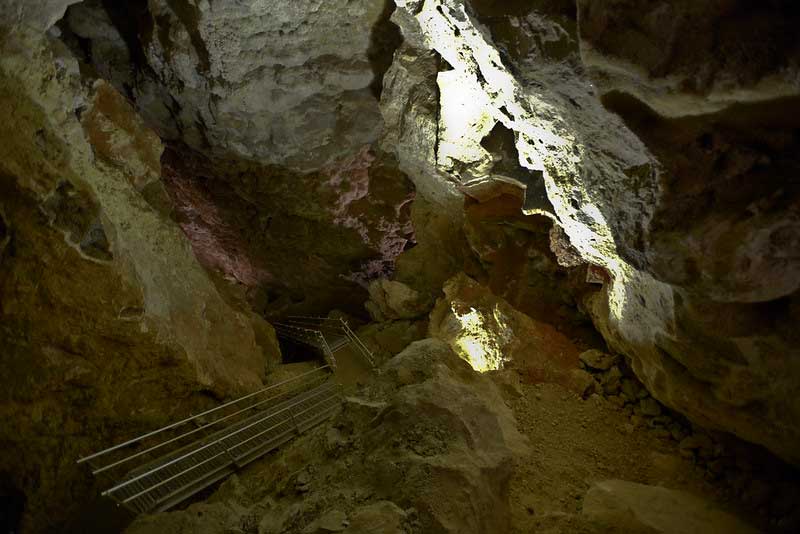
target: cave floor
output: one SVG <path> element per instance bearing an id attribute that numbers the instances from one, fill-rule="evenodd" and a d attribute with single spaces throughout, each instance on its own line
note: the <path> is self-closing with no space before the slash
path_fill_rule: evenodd
<path id="1" fill-rule="evenodd" d="M 706 470 L 680 455 L 677 441 L 660 437 L 645 426 L 634 427 L 625 412 L 600 395 L 594 394 L 585 400 L 557 384 L 539 384 L 522 384 L 514 395 L 506 392 L 507 402 L 514 412 L 519 429 L 530 441 L 530 454 L 520 459 L 511 480 L 510 501 L 514 534 L 534 532 L 560 533 L 575 532 L 597 532 L 582 525 L 579 517 L 583 497 L 593 483 L 609 479 L 619 479 L 651 485 L 658 485 L 703 496 L 724 510 L 757 526 L 761 520 L 754 514 L 747 514 L 745 509 L 732 498 L 727 488 L 707 478 Z"/>

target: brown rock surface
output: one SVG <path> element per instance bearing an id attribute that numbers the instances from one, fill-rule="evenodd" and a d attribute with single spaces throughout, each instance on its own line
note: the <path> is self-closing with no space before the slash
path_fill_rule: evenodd
<path id="1" fill-rule="evenodd" d="M 148 202 L 146 182 L 157 178 L 160 141 L 132 115 L 129 107 L 103 82 L 88 90 L 80 84 L 78 66 L 58 41 L 52 41 L 23 24 L 15 29 L 14 40 L 3 39 L 0 66 L 0 122 L 15 135 L 6 137 L 0 147 L 0 210 L 4 215 L 3 251 L 0 260 L 0 344 L 3 348 L 1 411 L 3 418 L 0 465 L 4 483 L 24 493 L 27 501 L 22 527 L 25 532 L 62 531 L 68 519 L 78 515 L 93 487 L 86 471 L 74 463 L 80 456 L 143 432 L 212 402 L 208 396 L 225 397 L 260 386 L 267 362 L 277 346 L 268 344 L 269 332 L 256 339 L 247 311 L 235 311 L 221 298 L 175 224 Z M 83 125 L 76 116 L 78 106 L 85 113 Z"/>
<path id="2" fill-rule="evenodd" d="M 323 315 L 333 308 L 363 315 L 363 303 L 367 296 L 366 286 L 372 280 L 390 275 L 395 271 L 395 260 L 415 238 L 409 214 L 415 191 L 405 175 L 365 147 L 356 155 L 317 172 L 303 173 L 235 158 L 210 158 L 180 146 L 168 148 L 164 158 L 165 186 L 174 204 L 178 222 L 190 241 L 197 257 L 206 268 L 218 272 L 232 284 L 245 286 L 250 303 L 256 311 L 270 316 L 301 315 Z"/>
<path id="3" fill-rule="evenodd" d="M 370 299 L 365 305 L 375 321 L 381 322 L 390 319 L 413 319 L 424 315 L 429 309 L 431 302 L 415 290 L 400 282 L 384 279 L 380 279 L 371 283 L 369 287 Z"/>
<path id="4" fill-rule="evenodd" d="M 570 373 L 578 364 L 578 350 L 571 341 L 548 324 L 536 321 L 515 309 L 504 300 L 494 295 L 485 287 L 462 273 L 446 282 L 443 291 L 445 296 L 439 299 L 430 316 L 430 335 L 449 343 L 455 352 L 479 371 L 496 370 L 507 366 L 519 369 L 528 382 L 547 381 L 569 383 L 573 380 Z"/>
<path id="5" fill-rule="evenodd" d="M 716 508 L 708 502 L 691 494 L 654 486 L 649 486 L 621 480 L 609 480 L 596 483 L 588 491 L 583 501 L 582 514 L 611 531 L 616 531 L 667 534 L 757 534 L 757 530 L 738 519 Z"/>

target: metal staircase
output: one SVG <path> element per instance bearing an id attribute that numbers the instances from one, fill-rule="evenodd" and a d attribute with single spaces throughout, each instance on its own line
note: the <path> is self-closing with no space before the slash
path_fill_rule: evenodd
<path id="1" fill-rule="evenodd" d="M 301 316 L 291 316 L 281 322 L 272 323 L 279 338 L 286 338 L 311 347 L 321 352 L 329 364 L 335 368 L 336 362 L 334 354 L 348 346 L 354 347 L 357 353 L 373 368 L 375 367 L 374 356 L 367 346 L 362 342 L 344 319 L 337 319 L 325 317 Z"/>
<path id="2" fill-rule="evenodd" d="M 89 463 L 94 475 L 107 475 L 117 482 L 101 493 L 137 513 L 163 511 L 183 501 L 333 415 L 341 405 L 340 386 L 330 378 L 331 366 L 325 365 L 168 426 L 83 458 L 77 463 Z M 138 466 L 121 476 L 114 476 L 122 469 L 129 469 L 135 460 Z"/>

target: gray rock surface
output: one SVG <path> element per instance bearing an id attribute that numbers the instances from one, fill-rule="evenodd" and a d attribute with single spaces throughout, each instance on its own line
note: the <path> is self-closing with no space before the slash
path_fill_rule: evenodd
<path id="1" fill-rule="evenodd" d="M 761 101 L 797 95 L 800 52 L 793 32 L 798 22 L 798 13 L 785 3 L 765 3 L 757 5 L 741 0 L 719 3 L 679 2 L 675 3 L 597 0 L 578 0 L 581 58 L 602 92 L 618 91 L 628 93 L 645 102 L 660 114 L 669 117 L 714 113 L 736 104 Z"/>
<path id="2" fill-rule="evenodd" d="M 196 149 L 237 156 L 301 170 L 315 170 L 336 159 L 351 154 L 376 140 L 382 123 L 377 100 L 370 86 L 378 73 L 374 55 L 373 29 L 385 16 L 384 0 L 346 1 L 301 0 L 289 3 L 278 1 L 211 2 L 196 0 L 181 2 L 158 0 L 148 3 L 133 51 L 147 64 L 138 66 L 137 80 L 132 94 L 143 117 L 166 139 L 181 140 Z M 71 30 L 84 38 L 96 37 L 96 27 L 74 24 Z M 100 71 L 115 68 L 103 63 L 114 57 L 94 56 Z M 95 10 L 103 10 L 95 1 Z"/>

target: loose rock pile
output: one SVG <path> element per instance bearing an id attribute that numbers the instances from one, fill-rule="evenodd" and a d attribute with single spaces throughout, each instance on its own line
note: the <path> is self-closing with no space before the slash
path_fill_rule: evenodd
<path id="1" fill-rule="evenodd" d="M 705 430 L 693 424 L 682 415 L 669 409 L 652 396 L 636 377 L 624 357 L 593 349 L 580 353 L 580 366 L 594 377 L 593 389 L 587 389 L 586 396 L 593 393 L 601 395 L 629 417 L 629 422 L 620 427 L 619 432 L 629 434 L 644 428 L 658 438 L 676 442 L 680 455 L 692 461 L 697 469 L 702 470 L 706 479 L 721 484 L 728 493 L 749 505 L 783 533 L 800 527 L 800 515 L 793 504 L 800 498 L 800 478 L 796 472 L 762 448 L 743 442 L 730 434 Z"/>

